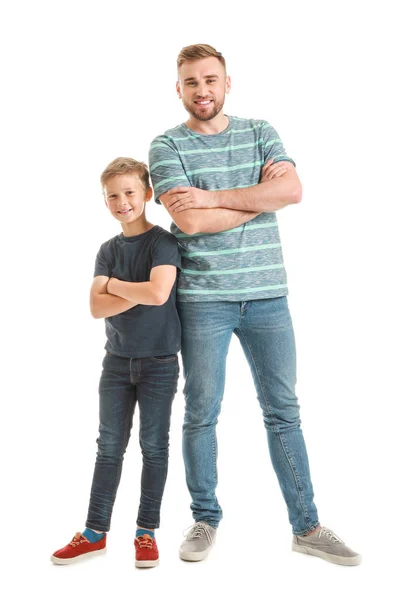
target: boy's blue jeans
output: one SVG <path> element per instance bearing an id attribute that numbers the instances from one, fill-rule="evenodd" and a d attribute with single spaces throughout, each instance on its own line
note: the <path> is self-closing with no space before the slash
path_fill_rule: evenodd
<path id="1" fill-rule="evenodd" d="M 217 483 L 217 442 L 215 429 L 220 411 L 224 388 L 226 359 L 233 331 L 239 339 L 251 369 L 267 433 L 270 455 L 288 509 L 289 517 L 294 533 L 300 535 L 313 531 L 319 524 L 316 506 L 313 501 L 313 492 L 305 443 L 300 425 L 299 406 L 295 395 L 296 367 L 295 340 L 286 297 L 243 302 L 179 302 L 178 307 L 182 328 L 182 353 L 184 372 L 186 380 L 184 390 L 186 405 L 183 433 L 183 450 L 187 483 L 192 499 L 191 507 L 195 521 L 205 521 L 216 528 L 223 514 L 215 494 Z M 248 400 L 253 394 L 249 391 Z"/>
<path id="2" fill-rule="evenodd" d="M 103 369 L 99 384 L 100 406 L 100 422 L 97 454 L 86 526 L 99 531 L 108 531 L 110 527 L 111 515 L 121 475 L 124 454 L 129 440 L 135 406 L 138 402 L 140 413 L 140 426 L 139 437 L 143 461 L 141 481 L 141 497 L 137 520 L 137 524 L 151 529 L 159 527 L 161 502 L 167 475 L 170 419 L 172 402 L 176 392 L 179 369 L 177 355 L 137 359 L 124 358 L 107 353 L 103 361 Z"/>

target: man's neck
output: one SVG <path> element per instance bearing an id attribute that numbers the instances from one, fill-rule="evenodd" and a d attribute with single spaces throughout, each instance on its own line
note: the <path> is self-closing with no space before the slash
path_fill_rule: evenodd
<path id="1" fill-rule="evenodd" d="M 154 225 L 148 222 L 145 217 L 131 223 L 122 224 L 123 235 L 126 237 L 136 236 L 146 232 L 150 230 Z"/>
<path id="2" fill-rule="evenodd" d="M 190 129 L 197 133 L 200 133 L 204 135 L 211 135 L 220 133 L 224 131 L 229 125 L 229 116 L 220 113 L 211 120 L 209 121 L 203 121 L 196 119 L 192 116 L 186 121 L 185 125 Z"/>

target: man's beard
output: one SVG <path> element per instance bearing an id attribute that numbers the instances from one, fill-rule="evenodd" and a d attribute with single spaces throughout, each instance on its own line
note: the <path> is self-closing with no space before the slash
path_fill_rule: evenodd
<path id="1" fill-rule="evenodd" d="M 224 103 L 224 96 L 222 101 L 218 103 L 213 99 L 213 107 L 211 111 L 206 113 L 201 111 L 200 107 L 196 108 L 197 105 L 193 104 L 188 104 L 183 100 L 183 104 L 188 113 L 193 117 L 198 120 L 203 121 L 207 121 L 212 119 L 219 114 L 223 107 Z"/>

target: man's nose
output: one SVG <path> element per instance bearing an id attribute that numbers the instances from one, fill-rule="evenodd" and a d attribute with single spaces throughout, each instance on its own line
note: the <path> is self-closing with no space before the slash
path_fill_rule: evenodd
<path id="1" fill-rule="evenodd" d="M 202 98 L 205 98 L 207 95 L 207 88 L 205 83 L 199 83 L 197 89 L 197 95 Z"/>

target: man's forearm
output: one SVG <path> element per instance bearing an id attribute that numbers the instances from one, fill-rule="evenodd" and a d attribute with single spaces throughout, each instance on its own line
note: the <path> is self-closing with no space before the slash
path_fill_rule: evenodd
<path id="1" fill-rule="evenodd" d="M 193 209 L 183 212 L 178 215 L 174 216 L 177 226 L 185 233 L 192 235 L 196 233 L 216 233 L 237 227 L 253 219 L 258 216 L 259 212 L 246 211 L 242 210 L 236 210 L 216 208 L 210 209 Z"/>
<path id="2" fill-rule="evenodd" d="M 121 297 L 107 293 L 98 293 L 93 296 L 90 303 L 90 307 L 91 313 L 94 318 L 104 318 L 111 317 L 124 312 L 134 307 L 137 303 L 129 301 Z"/>
<path id="3" fill-rule="evenodd" d="M 214 191 L 210 193 L 215 194 L 216 205 L 221 208 L 228 208 L 233 210 L 244 211 L 273 212 L 292 204 L 300 202 L 302 195 L 302 188 L 299 180 L 296 176 L 284 176 L 257 184 L 258 185 L 240 189 Z"/>

